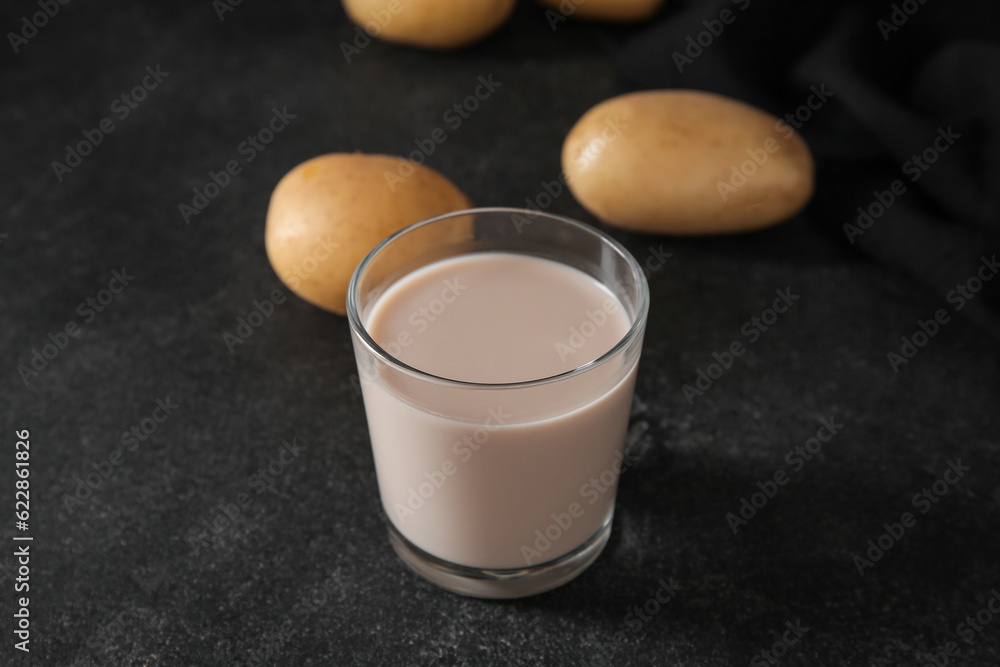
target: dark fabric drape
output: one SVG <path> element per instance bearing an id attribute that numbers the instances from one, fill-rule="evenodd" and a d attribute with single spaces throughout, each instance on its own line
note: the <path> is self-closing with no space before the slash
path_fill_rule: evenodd
<path id="1" fill-rule="evenodd" d="M 940 295 L 943 308 L 959 310 L 1000 338 L 1000 277 L 993 259 L 1000 239 L 1000 3 L 941 0 L 870 1 L 708 0 L 671 13 L 626 44 L 617 61 L 618 76 L 632 88 L 694 88 L 736 97 L 794 122 L 812 149 L 817 165 L 817 192 L 805 215 L 874 260 L 912 275 Z"/>

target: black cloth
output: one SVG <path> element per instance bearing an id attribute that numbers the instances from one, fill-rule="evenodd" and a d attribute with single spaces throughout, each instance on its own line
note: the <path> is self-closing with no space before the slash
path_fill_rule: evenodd
<path id="1" fill-rule="evenodd" d="M 817 164 L 817 191 L 805 214 L 876 260 L 918 278 L 942 296 L 942 307 L 951 308 L 964 301 L 961 311 L 1000 337 L 1000 281 L 987 282 L 982 291 L 969 300 L 953 289 L 976 275 L 978 268 L 997 251 L 1000 234 L 1000 4 L 972 1 L 908 0 L 895 3 L 866 1 L 710 0 L 670 14 L 626 45 L 617 60 L 619 78 L 634 88 L 688 88 L 717 92 L 754 104 L 796 125 L 810 146 Z"/>

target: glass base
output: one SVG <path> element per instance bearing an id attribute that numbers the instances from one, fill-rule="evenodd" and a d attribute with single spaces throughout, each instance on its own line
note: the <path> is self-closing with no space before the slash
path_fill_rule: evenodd
<path id="1" fill-rule="evenodd" d="M 440 587 L 452 592 L 477 598 L 500 599 L 520 598 L 541 593 L 555 588 L 572 580 L 590 566 L 603 550 L 610 537 L 612 522 L 610 517 L 606 524 L 589 539 L 576 549 L 555 560 L 529 567 L 509 569 L 482 569 L 453 564 L 429 554 L 410 542 L 389 521 L 389 537 L 392 547 L 407 566 L 421 576 Z"/>

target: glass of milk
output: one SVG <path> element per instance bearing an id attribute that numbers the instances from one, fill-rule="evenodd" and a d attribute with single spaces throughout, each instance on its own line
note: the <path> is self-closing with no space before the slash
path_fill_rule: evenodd
<path id="1" fill-rule="evenodd" d="M 630 407 L 649 303 L 648 287 L 641 267 L 621 245 L 597 229 L 567 218 L 522 209 L 486 208 L 455 212 L 417 223 L 383 240 L 358 266 L 350 283 L 347 306 L 382 503 L 388 519 L 390 542 L 405 564 L 432 582 L 456 593 L 485 598 L 517 598 L 549 590 L 576 577 L 597 558 L 610 536 Z"/>

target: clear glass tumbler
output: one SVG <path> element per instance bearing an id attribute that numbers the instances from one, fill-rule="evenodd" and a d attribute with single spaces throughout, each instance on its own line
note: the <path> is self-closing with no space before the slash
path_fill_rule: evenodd
<path id="1" fill-rule="evenodd" d="M 648 286 L 641 267 L 622 245 L 596 229 L 568 218 L 522 209 L 484 208 L 460 211 L 419 222 L 385 239 L 358 265 L 349 286 L 347 306 L 382 503 L 389 520 L 389 541 L 408 567 L 439 586 L 460 594 L 488 598 L 520 597 L 547 591 L 576 577 L 597 558 L 610 537 L 618 478 L 624 464 L 624 444 L 649 302 Z M 631 324 L 623 338 L 593 361 L 551 377 L 504 384 L 477 383 L 443 378 L 409 366 L 393 356 L 393 344 L 374 340 L 366 325 L 373 305 L 389 286 L 415 270 L 440 260 L 480 252 L 518 253 L 551 260 L 579 269 L 613 292 Z"/>

